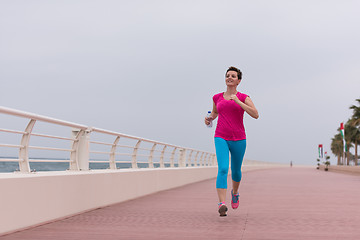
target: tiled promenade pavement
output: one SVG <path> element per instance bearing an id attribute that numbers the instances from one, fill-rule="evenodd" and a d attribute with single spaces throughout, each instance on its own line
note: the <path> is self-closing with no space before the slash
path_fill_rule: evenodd
<path id="1" fill-rule="evenodd" d="M 230 209 L 227 217 L 219 217 L 217 211 L 217 198 L 214 186 L 214 179 L 159 193 L 97 210 L 20 232 L 1 237 L 0 240 L 23 239 L 21 240 L 34 239 L 38 240 L 45 239 L 97 239 L 101 240 L 114 239 L 244 239 L 267 239 L 282 240 L 299 239 L 303 240 L 326 239 L 353 240 L 360 239 L 360 176 L 355 176 L 321 171 L 310 168 L 295 168 L 283 168 L 245 172 L 241 187 L 240 206 L 236 211 Z"/>

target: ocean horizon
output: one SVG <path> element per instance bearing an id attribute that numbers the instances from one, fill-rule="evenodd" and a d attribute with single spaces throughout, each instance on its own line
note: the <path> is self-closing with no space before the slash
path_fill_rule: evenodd
<path id="1" fill-rule="evenodd" d="M 65 162 L 30 162 L 30 169 L 36 171 L 65 171 L 69 169 L 69 163 Z M 16 159 L 19 157 L 0 157 L 0 173 L 6 173 L 19 171 L 19 166 L 18 162 L 1 162 L 1 159 Z M 100 169 L 109 169 L 109 163 L 98 162 L 100 163 L 89 163 L 89 167 L 91 170 Z M 127 169 L 132 167 L 132 163 L 125 163 L 117 162 L 116 165 L 118 169 Z M 137 163 L 138 168 L 149 168 L 149 163 Z M 70 159 L 50 158 L 35 158 L 33 159 L 62 160 L 68 160 Z M 103 161 L 107 159 L 89 159 L 92 161 Z M 154 163 L 154 167 L 156 168 L 160 167 L 160 163 Z M 170 167 L 170 163 L 164 163 L 166 167 Z M 174 166 L 179 166 L 176 162 Z"/>

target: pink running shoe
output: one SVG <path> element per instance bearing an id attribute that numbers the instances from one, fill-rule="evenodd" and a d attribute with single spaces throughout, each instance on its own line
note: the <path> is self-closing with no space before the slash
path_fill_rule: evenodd
<path id="1" fill-rule="evenodd" d="M 233 191 L 232 189 L 231 191 L 232 198 L 231 202 L 231 205 L 233 209 L 237 209 L 239 205 L 239 193 L 235 194 L 234 196 Z"/>
<path id="2" fill-rule="evenodd" d="M 225 206 L 225 202 L 220 202 L 218 205 L 219 208 L 218 211 L 220 215 L 220 217 L 228 216 L 227 215 L 227 213 L 228 209 L 226 205 Z"/>

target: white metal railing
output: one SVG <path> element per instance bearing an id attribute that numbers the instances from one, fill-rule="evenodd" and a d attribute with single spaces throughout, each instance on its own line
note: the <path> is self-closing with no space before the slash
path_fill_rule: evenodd
<path id="1" fill-rule="evenodd" d="M 30 165 L 31 162 L 64 162 L 69 163 L 69 170 L 89 170 L 89 163 L 109 163 L 109 169 L 118 169 L 117 164 L 125 163 L 131 165 L 131 168 L 138 168 L 140 164 L 144 164 L 151 168 L 158 167 L 162 168 L 167 167 L 182 167 L 205 166 L 212 166 L 216 163 L 215 154 L 194 149 L 182 147 L 153 140 L 137 137 L 115 132 L 65 121 L 8 108 L 0 107 L 0 113 L 12 116 L 29 119 L 29 121 L 24 131 L 20 130 L 4 129 L 0 128 L 0 133 L 3 132 L 22 136 L 19 144 L 0 143 L 0 148 L 19 148 L 18 158 L 0 158 L 0 162 L 18 162 L 20 172 L 31 172 Z M 32 133 L 36 122 L 43 122 L 52 124 L 55 126 L 62 126 L 72 128 L 72 137 L 57 136 L 41 133 Z M 52 151 L 60 151 L 69 153 L 68 159 L 57 160 L 51 159 L 43 159 L 29 158 L 29 149 Z M 30 146 L 30 136 L 34 136 L 47 139 L 64 140 L 70 142 L 70 148 L 64 148 L 41 146 Z M 111 142 L 89 139 L 94 133 L 102 135 L 112 138 Z M 90 155 L 106 155 L 106 158 L 96 160 L 90 158 Z M 91 150 L 91 146 L 102 146 L 108 148 L 104 150 Z M 133 141 L 133 144 L 119 142 L 123 139 Z M 117 158 L 120 156 L 130 158 L 127 160 Z"/>

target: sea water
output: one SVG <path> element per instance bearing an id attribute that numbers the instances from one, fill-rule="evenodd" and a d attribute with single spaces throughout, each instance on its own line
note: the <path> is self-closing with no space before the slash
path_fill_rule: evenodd
<path id="1" fill-rule="evenodd" d="M 30 162 L 30 168 L 31 170 L 40 171 L 64 171 L 68 169 L 69 169 L 69 163 L 65 162 L 54 162 Z M 0 157 L 0 173 L 9 172 L 14 172 L 19 170 L 19 164 L 16 162 L 1 162 L 1 158 L 13 159 L 17 159 L 14 157 Z M 92 169 L 109 169 L 109 163 L 104 163 L 100 162 L 102 163 L 89 163 L 89 168 Z M 131 168 L 133 164 L 129 163 L 122 163 L 117 162 L 116 165 L 118 169 L 124 169 Z M 138 168 L 148 168 L 148 163 L 137 163 Z M 160 167 L 160 163 L 154 163 L 154 167 L 156 168 Z M 170 167 L 170 163 L 164 163 L 165 167 Z M 69 160 L 67 159 L 50 159 L 46 158 L 49 160 Z M 179 166 L 175 163 L 175 167 Z M 40 158 L 35 158 L 38 159 Z"/>

